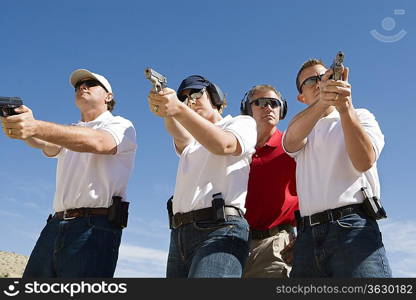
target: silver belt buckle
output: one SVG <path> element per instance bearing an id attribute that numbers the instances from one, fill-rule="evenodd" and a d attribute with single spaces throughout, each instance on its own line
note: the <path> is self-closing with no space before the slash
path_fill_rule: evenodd
<path id="1" fill-rule="evenodd" d="M 311 219 L 312 221 L 312 215 L 308 217 L 309 221 L 309 226 L 312 226 L 310 227 L 317 225 L 321 224 L 320 223 L 319 221 L 314 223 L 312 223 Z"/>
<path id="2" fill-rule="evenodd" d="M 77 218 L 75 217 L 67 217 L 67 210 L 64 210 L 63 219 L 64 220 L 71 220 Z"/>

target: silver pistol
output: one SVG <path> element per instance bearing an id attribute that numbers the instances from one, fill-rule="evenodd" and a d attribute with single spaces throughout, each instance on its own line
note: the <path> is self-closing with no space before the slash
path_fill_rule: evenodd
<path id="1" fill-rule="evenodd" d="M 150 68 L 146 68 L 144 71 L 145 75 L 146 78 L 151 81 L 153 88 L 152 86 L 152 90 L 156 93 L 157 93 L 162 90 L 162 89 L 167 87 L 167 78 L 159 73 Z"/>
<path id="2" fill-rule="evenodd" d="M 339 51 L 336 55 L 336 56 L 330 68 L 333 70 L 333 75 L 331 75 L 330 79 L 337 80 L 341 80 L 342 78 L 343 66 L 344 56 L 345 56 L 343 52 L 341 51 Z"/>

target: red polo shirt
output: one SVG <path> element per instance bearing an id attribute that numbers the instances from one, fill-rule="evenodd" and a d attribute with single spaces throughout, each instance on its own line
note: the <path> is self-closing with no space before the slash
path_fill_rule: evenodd
<path id="1" fill-rule="evenodd" d="M 295 225 L 294 211 L 298 209 L 298 197 L 297 199 L 295 176 L 296 164 L 294 160 L 285 153 L 282 147 L 282 134 L 278 129 L 266 144 L 261 148 L 256 148 L 256 152 L 252 158 L 252 162 L 250 166 L 250 172 L 248 184 L 248 189 L 245 206 L 247 210 L 245 216 L 249 224 L 251 229 L 260 230 L 265 230 L 281 224 L 290 224 Z"/>

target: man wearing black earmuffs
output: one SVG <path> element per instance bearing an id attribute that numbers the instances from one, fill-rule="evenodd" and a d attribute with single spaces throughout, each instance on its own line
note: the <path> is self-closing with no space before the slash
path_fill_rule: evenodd
<path id="1" fill-rule="evenodd" d="M 290 258 L 291 251 L 289 246 L 294 238 L 294 211 L 298 209 L 298 203 L 295 179 L 295 170 L 296 166 L 294 160 L 285 153 L 281 145 L 282 133 L 276 127 L 279 121 L 284 118 L 287 112 L 287 105 L 280 93 L 272 85 L 257 85 L 247 92 L 242 100 L 240 110 L 243 115 L 250 115 L 255 119 L 257 128 L 257 135 L 256 152 L 253 156 L 250 170 L 246 203 L 246 212 L 245 216 L 250 226 L 250 254 L 242 277 L 287 278 L 291 268 L 290 259 L 285 261 L 286 257 Z"/>
<path id="2" fill-rule="evenodd" d="M 175 149 L 179 157 L 179 162 L 173 199 L 167 202 L 171 235 L 166 274 L 168 278 L 225 277 L 241 277 L 244 265 L 248 257 L 249 239 L 248 223 L 244 218 L 244 204 L 247 191 L 249 168 L 256 141 L 256 125 L 254 119 L 248 116 L 232 117 L 228 115 L 223 118 L 221 114 L 225 106 L 225 96 L 216 84 L 199 75 L 192 75 L 183 80 L 177 91 L 166 88 L 158 93 L 149 92 L 149 108 L 156 115 L 164 119 L 166 129 L 173 138 Z"/>

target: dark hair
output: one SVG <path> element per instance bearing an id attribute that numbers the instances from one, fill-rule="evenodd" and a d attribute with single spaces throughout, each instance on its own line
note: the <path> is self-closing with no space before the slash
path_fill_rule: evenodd
<path id="1" fill-rule="evenodd" d="M 111 112 L 112 112 L 116 104 L 116 102 L 114 98 L 112 100 L 106 103 L 107 105 L 107 110 Z"/>
<path id="2" fill-rule="evenodd" d="M 300 89 L 300 85 L 299 78 L 302 71 L 307 68 L 316 65 L 321 65 L 325 67 L 326 69 L 326 67 L 322 60 L 320 59 L 314 58 L 312 58 L 303 63 L 297 74 L 296 79 L 296 86 L 299 93 L 301 93 Z"/>

